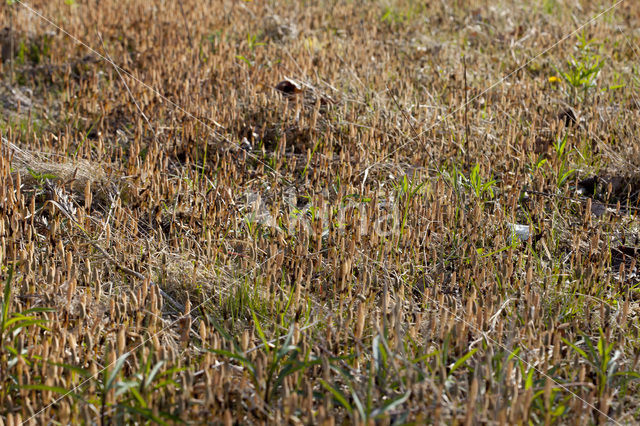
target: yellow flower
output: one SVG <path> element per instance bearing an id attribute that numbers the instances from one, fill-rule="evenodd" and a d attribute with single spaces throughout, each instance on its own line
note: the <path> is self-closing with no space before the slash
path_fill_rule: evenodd
<path id="1" fill-rule="evenodd" d="M 561 81 L 557 76 L 552 76 L 548 78 L 548 81 L 551 83 L 557 83 Z"/>

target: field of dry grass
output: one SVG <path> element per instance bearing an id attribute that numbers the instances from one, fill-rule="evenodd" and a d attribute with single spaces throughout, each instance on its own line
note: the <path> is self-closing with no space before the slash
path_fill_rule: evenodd
<path id="1" fill-rule="evenodd" d="M 7 0 L 0 5 L 0 133 L 0 424 L 426 424 L 640 424 L 640 279 L 637 273 L 640 195 L 640 5 L 632 1 L 525 0 L 519 1 L 259 1 Z"/>

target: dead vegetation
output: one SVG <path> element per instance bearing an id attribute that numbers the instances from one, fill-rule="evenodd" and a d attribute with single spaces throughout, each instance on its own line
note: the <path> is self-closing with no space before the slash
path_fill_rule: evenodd
<path id="1" fill-rule="evenodd" d="M 640 286 L 637 276 L 639 190 L 638 5 L 625 1 L 608 11 L 592 2 L 372 2 L 365 7 L 357 2 L 157 2 L 2 2 L 0 117 L 0 260 L 3 291 L 0 318 L 0 422 L 7 424 L 81 423 L 368 424 L 574 424 L 639 422 Z"/>

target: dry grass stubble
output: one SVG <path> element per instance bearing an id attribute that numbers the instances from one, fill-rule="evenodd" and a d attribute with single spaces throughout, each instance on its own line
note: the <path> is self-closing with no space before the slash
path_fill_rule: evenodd
<path id="1" fill-rule="evenodd" d="M 637 278 L 638 126 L 638 6 L 626 1 L 545 55 L 536 56 L 602 10 L 589 1 L 572 7 L 556 1 L 423 5 L 405 0 L 365 6 L 341 1 L 303 7 L 300 3 L 192 2 L 35 2 L 30 6 L 122 67 L 122 74 L 18 3 L 1 5 L 0 14 L 11 25 L 0 34 L 3 75 L 0 172 L 0 257 L 4 287 L 0 333 L 0 418 L 5 423 L 143 422 L 338 423 L 539 423 L 638 422 L 639 303 Z M 593 81 L 571 87 L 566 75 L 603 61 Z M 521 240 L 513 230 L 529 230 Z"/>

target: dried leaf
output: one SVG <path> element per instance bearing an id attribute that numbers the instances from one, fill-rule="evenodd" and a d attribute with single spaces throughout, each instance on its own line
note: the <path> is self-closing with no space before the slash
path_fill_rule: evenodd
<path id="1" fill-rule="evenodd" d="M 303 90 L 299 84 L 289 79 L 285 79 L 277 84 L 274 88 L 286 97 L 290 98 L 298 94 L 303 92 Z"/>

